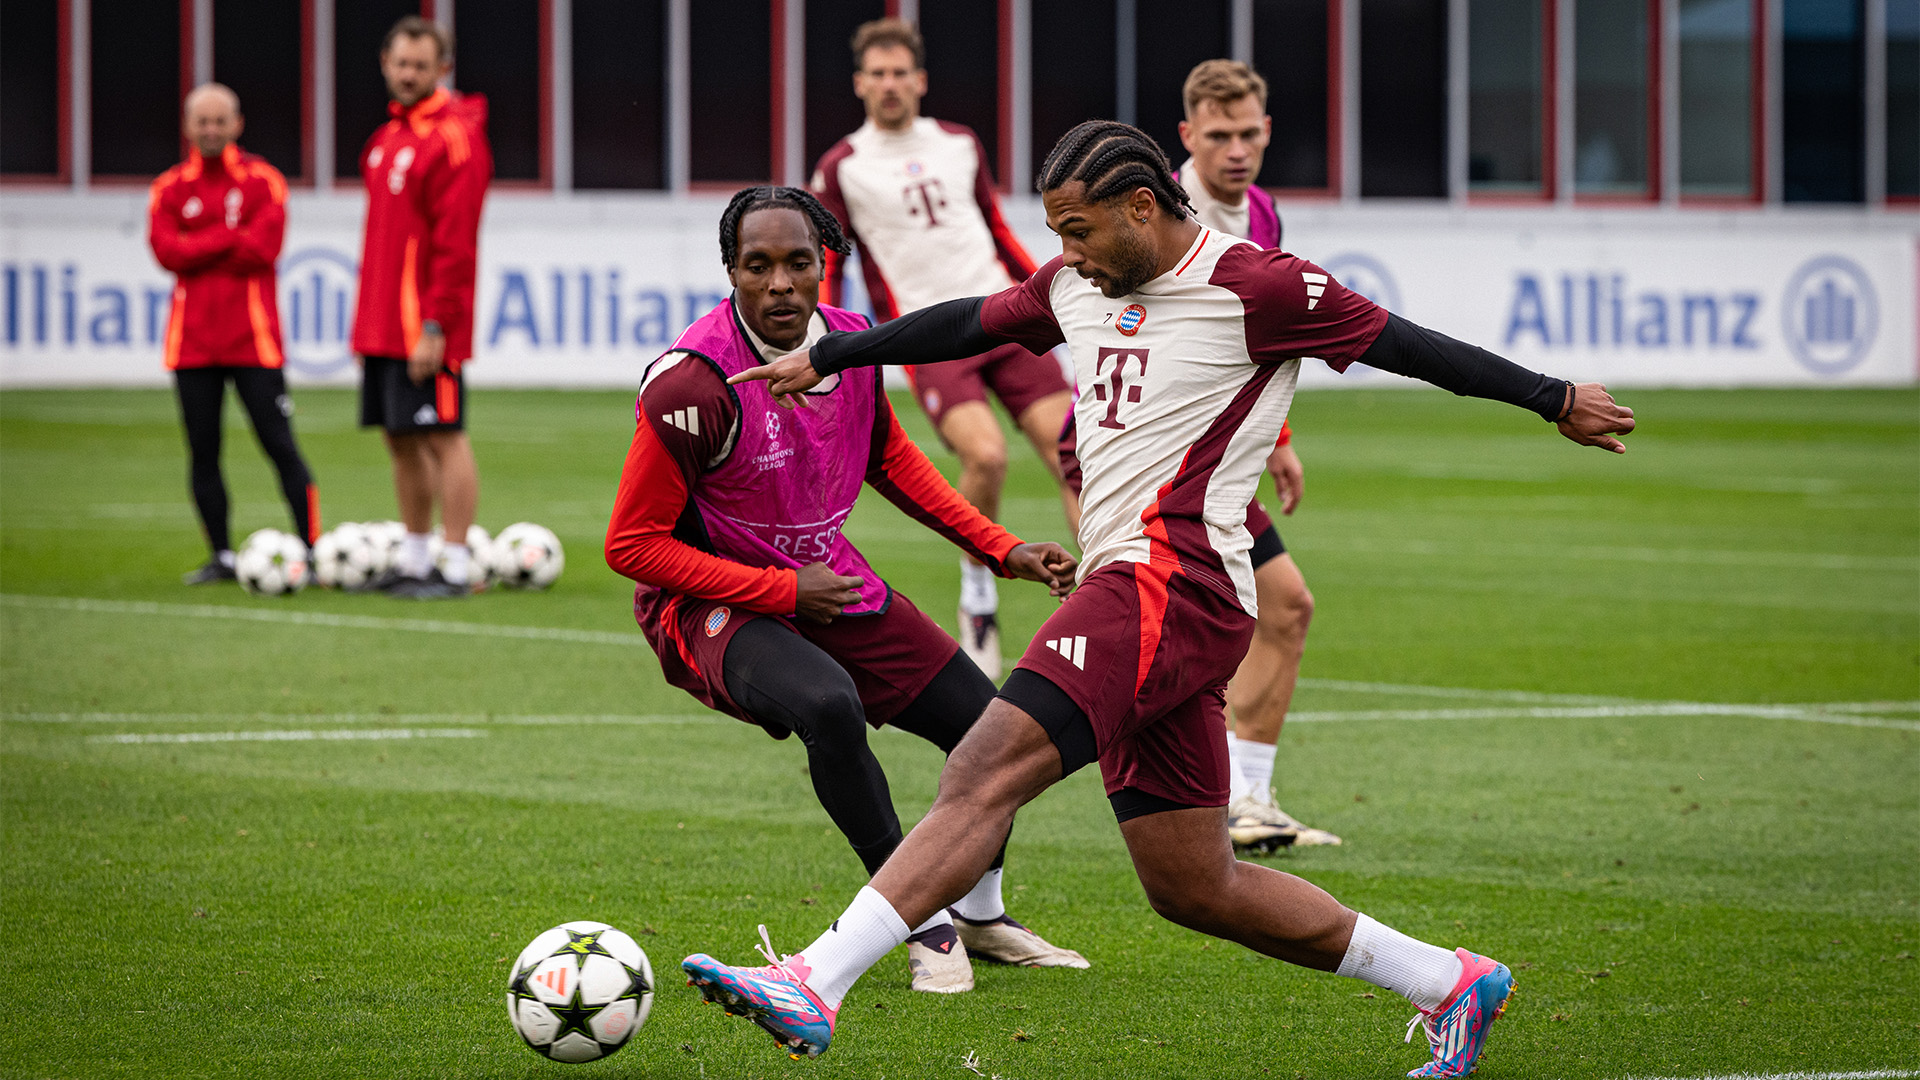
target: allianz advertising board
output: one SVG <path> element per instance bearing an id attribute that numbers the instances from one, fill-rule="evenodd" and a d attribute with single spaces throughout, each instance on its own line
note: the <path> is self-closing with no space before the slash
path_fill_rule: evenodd
<path id="1" fill-rule="evenodd" d="M 1916 297 L 1920 225 L 1889 215 L 1884 229 L 1851 217 L 1835 227 L 1768 228 L 1763 220 L 1726 228 L 1723 216 L 1613 225 L 1561 222 L 1492 224 L 1444 212 L 1383 222 L 1362 209 L 1302 214 L 1288 223 L 1287 245 L 1349 286 L 1406 317 L 1557 376 L 1627 386 L 1902 385 L 1917 378 Z M 482 234 L 472 382 L 477 385 L 636 386 L 642 367 L 728 291 L 713 232 L 721 203 L 699 198 L 651 201 L 643 213 L 555 214 L 497 199 Z M 165 384 L 160 357 L 173 285 L 145 248 L 143 220 L 122 199 L 96 213 L 27 214 L 18 203 L 0 214 L 0 386 Z M 349 341 L 357 289 L 358 221 L 335 200 L 305 222 L 297 195 L 279 270 L 279 306 L 289 373 L 296 383 L 348 383 L 357 376 Z M 1310 361 L 1301 372 L 1304 386 L 1391 386 L 1405 380 L 1356 367 L 1344 377 Z M 1059 250 L 1030 207 L 1011 211 L 1037 261 Z"/>

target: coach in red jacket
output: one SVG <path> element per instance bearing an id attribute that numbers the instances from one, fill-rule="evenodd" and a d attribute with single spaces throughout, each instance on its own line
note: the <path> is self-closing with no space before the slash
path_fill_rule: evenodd
<path id="1" fill-rule="evenodd" d="M 451 68 L 451 41 L 441 26 L 410 15 L 390 29 L 380 55 L 393 117 L 371 136 L 360 159 L 368 206 L 352 347 L 363 359 L 361 425 L 382 427 L 393 462 L 396 491 L 407 537 L 398 566 L 375 584 L 394 595 L 419 600 L 467 595 L 470 553 L 465 542 L 477 505 L 477 473 L 465 431 L 463 364 L 471 357 L 478 226 L 492 169 L 484 97 L 457 95 L 439 84 Z M 444 532 L 444 565 L 432 566 L 427 543 L 437 500 Z"/>
<path id="2" fill-rule="evenodd" d="M 319 530 L 318 495 L 292 433 L 277 309 L 275 263 L 283 242 L 287 185 L 281 173 L 260 157 L 243 152 L 235 142 L 244 125 L 236 94 L 222 84 L 208 83 L 190 92 L 183 107 L 183 130 L 191 146 L 186 160 L 155 179 L 150 190 L 150 244 L 159 263 L 178 276 L 164 348 L 165 365 L 173 372 L 190 453 L 190 486 L 213 556 L 184 579 L 191 585 L 234 579 L 234 558 L 229 535 L 229 501 L 220 466 L 224 385 L 232 380 L 263 448 L 276 467 L 297 534 L 311 545 Z"/>

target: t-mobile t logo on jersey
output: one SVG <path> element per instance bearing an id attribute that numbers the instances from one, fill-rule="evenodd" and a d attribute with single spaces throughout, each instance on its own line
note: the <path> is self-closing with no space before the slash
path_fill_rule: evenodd
<path id="1" fill-rule="evenodd" d="M 1044 645 L 1062 656 L 1080 670 L 1085 670 L 1084 664 L 1087 640 L 1086 636 L 1076 636 L 1044 641 Z"/>
<path id="2" fill-rule="evenodd" d="M 949 205 L 943 184 L 939 178 L 931 177 L 912 182 L 902 189 L 902 195 L 909 217 L 916 217 L 924 212 L 930 227 L 940 224 L 935 211 L 944 209 Z"/>
<path id="3" fill-rule="evenodd" d="M 1096 376 L 1106 375 L 1106 382 L 1096 382 L 1092 387 L 1095 398 L 1108 404 L 1106 415 L 1100 420 L 1099 426 L 1112 429 L 1124 429 L 1126 425 L 1117 419 L 1128 360 L 1138 361 L 1139 377 L 1144 377 L 1147 364 L 1148 350 L 1144 348 L 1123 348 L 1101 347 L 1096 358 Z M 1136 384 L 1125 387 L 1125 401 L 1137 404 L 1141 399 L 1141 388 Z M 1114 361 L 1110 375 L 1106 370 L 1108 360 Z"/>

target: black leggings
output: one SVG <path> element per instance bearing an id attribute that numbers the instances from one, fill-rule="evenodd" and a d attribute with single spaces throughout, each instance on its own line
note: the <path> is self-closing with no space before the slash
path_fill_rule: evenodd
<path id="1" fill-rule="evenodd" d="M 190 455 L 190 489 L 209 542 L 215 553 L 230 549 L 228 494 L 220 468 L 225 380 L 231 378 L 262 448 L 276 468 L 297 534 L 310 545 L 317 539 L 317 491 L 296 443 L 290 420 L 292 409 L 282 370 L 249 367 L 208 367 L 175 370 L 176 388 Z"/>
<path id="2" fill-rule="evenodd" d="M 821 648 L 772 619 L 760 616 L 741 626 L 727 646 L 723 676 L 728 694 L 757 722 L 797 734 L 807 751 L 810 775 L 818 799 L 871 875 L 877 871 L 903 839 L 885 775 L 868 745 L 866 714 L 851 676 Z M 961 652 L 957 652 L 918 697 L 888 723 L 919 736 L 950 754 L 996 694 L 994 684 Z M 992 867 L 1002 866 L 1004 844 Z"/>

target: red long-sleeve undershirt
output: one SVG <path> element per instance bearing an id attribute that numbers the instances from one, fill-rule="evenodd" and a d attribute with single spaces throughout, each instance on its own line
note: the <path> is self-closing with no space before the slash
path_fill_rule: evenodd
<path id="1" fill-rule="evenodd" d="M 702 470 L 687 454 L 674 455 L 649 420 L 640 421 L 626 459 L 607 536 L 605 554 L 609 566 L 627 578 L 683 595 L 721 601 L 763 614 L 790 615 L 796 608 L 797 571 L 788 568 L 750 566 L 697 548 L 673 536 Z M 912 517 L 936 531 L 997 572 L 1005 574 L 1000 560 L 1022 541 L 987 518 L 956 492 L 900 427 L 885 397 L 880 396 L 866 482 Z M 738 416 L 705 414 L 715 430 L 730 430 Z M 650 416 L 672 402 L 653 403 L 643 394 L 643 412 Z M 718 395 L 706 398 L 711 409 Z"/>

